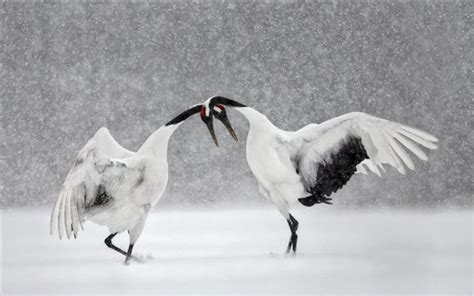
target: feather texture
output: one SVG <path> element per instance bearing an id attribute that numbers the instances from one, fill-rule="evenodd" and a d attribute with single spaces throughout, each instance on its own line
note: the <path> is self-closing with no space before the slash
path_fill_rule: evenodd
<path id="1" fill-rule="evenodd" d="M 300 149 L 290 148 L 293 152 L 292 156 L 306 188 L 311 188 L 317 181 L 317 169 L 320 165 L 331 161 L 328 156 L 336 157 L 343 144 L 352 137 L 360 138 L 363 146 L 367 152 L 369 159 L 357 164 L 358 172 L 367 173 L 366 169 L 380 176 L 383 163 L 395 168 L 402 174 L 406 174 L 406 167 L 414 171 L 415 165 L 408 152 L 409 151 L 422 160 L 427 160 L 427 156 L 416 144 L 421 145 L 429 149 L 436 149 L 437 147 L 434 143 L 438 141 L 435 137 L 423 131 L 394 122 L 379 118 L 363 113 L 356 112 L 346 114 L 329 120 L 318 125 L 312 124 L 290 135 L 290 142 L 292 147 L 298 146 Z"/>
<path id="2" fill-rule="evenodd" d="M 83 213 L 85 213 L 87 208 L 93 206 L 96 200 L 98 189 L 101 185 L 112 196 L 119 196 L 119 191 L 126 178 L 132 182 L 139 177 L 139 170 L 130 168 L 122 161 L 115 160 L 108 155 L 117 156 L 129 156 L 134 154 L 118 145 L 105 128 L 101 128 L 88 142 L 79 152 L 73 166 L 66 177 L 62 190 L 56 202 L 51 214 L 50 227 L 50 233 L 53 234 L 57 231 L 59 238 L 67 237 L 69 239 L 72 237 L 77 238 L 79 232 L 82 228 Z"/>

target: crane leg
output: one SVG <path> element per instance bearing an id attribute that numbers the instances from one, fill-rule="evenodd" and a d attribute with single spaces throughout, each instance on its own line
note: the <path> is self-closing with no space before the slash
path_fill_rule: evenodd
<path id="1" fill-rule="evenodd" d="M 126 254 L 125 262 L 124 263 L 125 265 L 129 265 L 130 260 L 132 257 L 132 252 L 134 244 L 129 244 L 129 246 L 128 250 Z"/>
<path id="2" fill-rule="evenodd" d="M 124 251 L 118 247 L 113 244 L 112 241 L 113 237 L 114 237 L 119 233 L 114 233 L 110 235 L 104 241 L 107 246 L 108 247 L 125 256 L 125 265 L 129 265 L 130 259 L 132 259 L 138 262 L 143 262 L 141 259 L 131 255 L 133 250 L 134 244 L 129 244 L 129 247 L 127 252 Z"/>
<path id="3" fill-rule="evenodd" d="M 116 251 L 121 254 L 125 256 L 127 256 L 127 252 L 124 251 L 116 246 L 112 243 L 112 239 L 118 234 L 117 232 L 108 236 L 104 241 L 105 245 L 111 249 Z"/>
<path id="4" fill-rule="evenodd" d="M 287 219 L 288 224 L 290 228 L 291 234 L 288 244 L 287 248 L 286 253 L 290 253 L 291 249 L 295 255 L 296 253 L 298 236 L 296 232 L 298 228 L 299 224 L 299 223 L 290 213 L 289 215 L 289 219 Z"/>

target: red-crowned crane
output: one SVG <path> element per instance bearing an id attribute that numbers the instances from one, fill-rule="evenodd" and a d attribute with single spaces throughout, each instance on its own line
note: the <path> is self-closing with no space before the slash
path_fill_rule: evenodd
<path id="1" fill-rule="evenodd" d="M 343 187 L 355 172 L 367 173 L 367 169 L 380 176 L 384 163 L 393 166 L 402 174 L 406 173 L 405 166 L 414 171 L 414 164 L 406 150 L 407 149 L 422 160 L 427 160 L 427 156 L 416 144 L 421 145 L 429 149 L 436 149 L 434 142 L 438 141 L 435 137 L 423 131 L 401 124 L 359 112 L 350 113 L 331 119 L 320 124 L 310 124 L 297 131 L 286 131 L 278 128 L 263 114 L 248 106 L 227 98 L 216 96 L 203 102 L 201 116 L 208 126 L 213 138 L 212 117 L 225 116 L 225 106 L 232 107 L 246 117 L 250 125 L 246 145 L 246 156 L 248 164 L 258 183 L 259 190 L 265 198 L 274 203 L 289 225 L 291 234 L 286 251 L 296 253 L 298 221 L 289 213 L 289 204 L 299 201 L 303 205 L 309 207 L 319 203 L 331 204 L 331 194 Z M 232 136 L 236 139 L 234 131 L 228 128 Z"/>
<path id="2" fill-rule="evenodd" d="M 111 234 L 104 240 L 107 246 L 125 256 L 125 264 L 129 264 L 134 245 L 141 234 L 149 212 L 161 198 L 166 187 L 168 179 L 168 168 L 167 155 L 169 139 L 174 132 L 186 119 L 202 110 L 201 105 L 197 105 L 180 114 L 172 120 L 154 132 L 136 152 L 129 151 L 118 144 L 106 128 L 100 128 L 80 151 L 64 182 L 62 190 L 51 213 L 50 230 L 52 235 L 56 230 L 60 239 L 65 236 L 69 238 L 78 236 L 83 221 L 88 220 L 108 227 Z M 129 244 L 127 252 L 112 244 L 112 240 L 116 234 L 127 230 L 129 234 Z"/>

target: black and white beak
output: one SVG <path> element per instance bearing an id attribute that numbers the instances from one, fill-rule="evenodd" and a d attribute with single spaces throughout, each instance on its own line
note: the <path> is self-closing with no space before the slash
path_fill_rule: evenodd
<path id="1" fill-rule="evenodd" d="M 238 138 L 226 114 L 226 112 L 223 106 L 219 105 L 216 105 L 213 110 L 212 114 L 216 117 L 216 119 L 220 120 L 229 132 L 235 141 L 238 142 Z"/>
<path id="2" fill-rule="evenodd" d="M 213 125 L 213 117 L 214 117 L 223 123 L 223 124 L 229 132 L 235 141 L 239 141 L 238 140 L 237 136 L 226 114 L 225 110 L 223 106 L 215 106 L 212 110 L 208 110 L 205 105 L 203 105 L 200 113 L 201 119 L 206 125 L 216 146 L 219 146 L 218 142 Z"/>
<path id="3" fill-rule="evenodd" d="M 205 122 L 213 140 L 217 147 L 219 146 L 218 143 L 217 136 L 216 138 L 215 132 L 213 126 L 213 124 L 212 115 L 211 115 L 206 118 L 209 119 L 203 122 Z"/>
<path id="4" fill-rule="evenodd" d="M 202 105 L 200 112 L 200 115 L 201 119 L 206 125 L 216 146 L 220 146 L 218 144 L 217 137 L 216 137 L 213 125 L 213 115 L 208 108 L 207 109 L 205 105 Z"/>

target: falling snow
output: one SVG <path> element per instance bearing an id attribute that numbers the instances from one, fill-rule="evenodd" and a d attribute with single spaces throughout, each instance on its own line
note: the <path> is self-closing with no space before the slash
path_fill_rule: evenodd
<path id="1" fill-rule="evenodd" d="M 263 112 L 278 126 L 285 129 L 297 129 L 310 122 L 319 122 L 350 111 L 362 111 L 426 130 L 440 139 L 439 150 L 430 153 L 428 163 L 417 161 L 417 170 L 402 177 L 390 170 L 383 180 L 376 177 L 356 177 L 336 198 L 341 206 L 470 205 L 472 196 L 471 172 L 473 133 L 468 121 L 473 93 L 468 81 L 472 71 L 468 33 L 473 28 L 468 12 L 472 5 L 467 2 L 377 3 L 300 3 L 295 1 L 242 3 L 230 2 L 189 2 L 125 3 L 3 3 L 1 8 L 3 33 L 2 149 L 0 163 L 2 170 L 2 194 L 0 205 L 52 204 L 77 152 L 100 126 L 106 126 L 123 146 L 136 150 L 151 132 L 186 108 L 213 95 L 220 94 L 243 102 Z M 170 183 L 163 203 L 210 203 L 227 200 L 252 201 L 258 193 L 244 157 L 247 122 L 232 111 L 230 116 L 241 139 L 240 144 L 234 144 L 222 128 L 218 130 L 222 146 L 217 150 L 197 117 L 191 118 L 172 138 L 170 148 Z"/>
<path id="2" fill-rule="evenodd" d="M 403 177 L 390 169 L 384 178 L 356 176 L 335 198 L 339 206 L 470 206 L 473 192 L 471 177 L 473 132 L 469 119 L 473 93 L 469 81 L 472 70 L 468 32 L 473 30 L 468 11 L 472 9 L 472 3 L 451 1 L 408 3 L 363 2 L 353 3 L 336 3 L 284 1 L 227 2 L 221 1 L 160 1 L 151 3 L 2 3 L 2 109 L 1 190 L 0 207 L 52 203 L 77 152 L 100 126 L 106 126 L 121 145 L 136 150 L 154 130 L 188 107 L 218 93 L 245 103 L 264 113 L 280 128 L 294 130 L 313 122 L 319 122 L 350 111 L 361 111 L 422 129 L 440 138 L 439 149 L 429 153 L 429 162 L 416 161 L 417 170 Z M 245 161 L 245 141 L 248 125 L 239 113 L 229 112 L 241 141 L 236 145 L 219 125 L 218 130 L 221 146 L 217 150 L 197 116 L 191 119 L 172 137 L 170 145 L 170 181 L 163 203 L 212 203 L 229 200 L 246 203 L 259 200 L 256 184 Z"/>
<path id="3" fill-rule="evenodd" d="M 298 1 L 134 1 L 130 3 L 94 1 L 5 1 L 0 4 L 1 26 L 1 90 L 0 211 L 1 267 L 0 286 L 2 293 L 92 293 L 260 293 L 293 295 L 299 293 L 421 293 L 472 294 L 472 170 L 474 137 L 472 119 L 472 1 Z M 236 144 L 221 125 L 216 125 L 220 145 L 217 149 L 197 116 L 188 119 L 172 137 L 169 147 L 170 178 L 164 197 L 152 213 L 135 250 L 148 261 L 144 264 L 121 265 L 123 258 L 103 246 L 107 230 L 89 222 L 78 240 L 66 242 L 48 236 L 49 211 L 78 152 L 100 127 L 106 126 L 121 145 L 135 151 L 153 131 L 184 110 L 214 95 L 223 95 L 256 108 L 282 129 L 293 130 L 352 111 L 361 111 L 421 129 L 439 138 L 439 150 L 429 151 L 429 161 L 416 160 L 416 169 L 404 176 L 389 168 L 383 177 L 358 175 L 333 196 L 334 206 L 319 205 L 309 209 L 298 206 L 291 211 L 300 221 L 299 253 L 295 258 L 282 256 L 290 231 L 275 209 L 263 201 L 244 155 L 248 123 L 238 112 L 227 111 L 240 140 Z M 117 239 L 119 246 L 127 243 L 124 234 Z"/>

